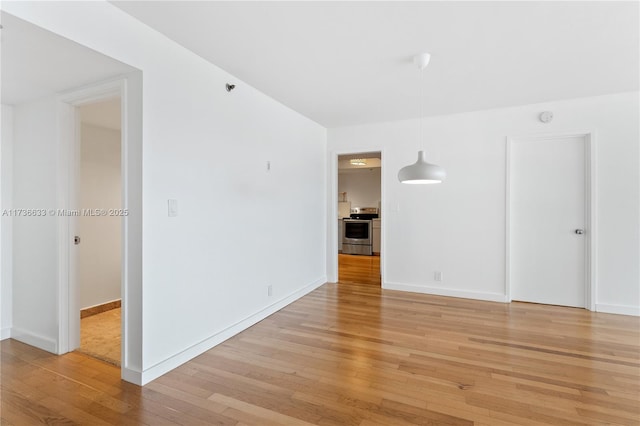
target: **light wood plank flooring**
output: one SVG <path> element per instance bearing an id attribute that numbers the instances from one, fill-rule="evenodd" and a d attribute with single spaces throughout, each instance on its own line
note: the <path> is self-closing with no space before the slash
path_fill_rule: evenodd
<path id="1" fill-rule="evenodd" d="M 1 416 L 3 425 L 56 424 L 117 425 L 279 425 L 543 425 L 640 425 L 640 404 L 639 318 L 593 313 L 585 310 L 523 303 L 502 304 L 388 291 L 369 285 L 342 283 L 325 285 L 240 334 L 142 388 L 120 381 L 118 368 L 78 353 L 55 356 L 12 340 L 1 342 Z"/>
<path id="2" fill-rule="evenodd" d="M 339 278 L 339 282 L 344 283 L 350 283 L 367 284 L 381 286 L 380 267 L 380 256 L 366 256 L 358 255 L 338 254 Z"/>

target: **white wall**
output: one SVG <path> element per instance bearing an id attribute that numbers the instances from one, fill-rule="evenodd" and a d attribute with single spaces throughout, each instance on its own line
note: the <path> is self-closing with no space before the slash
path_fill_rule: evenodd
<path id="1" fill-rule="evenodd" d="M 640 254 L 639 121 L 638 92 L 604 96 L 428 118 L 424 122 L 424 138 L 428 161 L 444 166 L 448 176 L 444 184 L 423 186 L 401 185 L 397 179 L 397 170 L 415 161 L 419 145 L 416 121 L 412 120 L 330 129 L 328 133 L 328 149 L 332 152 L 383 150 L 383 193 L 385 197 L 383 278 L 385 287 L 490 300 L 505 300 L 505 195 L 506 137 L 569 132 L 594 132 L 597 146 L 597 221 L 598 235 L 597 258 L 597 311 L 640 314 Z M 549 124 L 542 124 L 536 117 L 543 110 L 552 110 L 556 118 Z M 443 271 L 443 282 L 434 282 L 433 271 Z M 335 259 L 329 259 L 329 271 L 335 270 Z"/>
<path id="2" fill-rule="evenodd" d="M 378 204 L 381 199 L 381 168 L 373 168 L 353 169 L 339 172 L 338 183 L 338 192 L 347 192 L 347 201 L 350 201 L 352 207 L 378 207 Z"/>
<path id="3" fill-rule="evenodd" d="M 13 219 L 9 212 L 12 207 L 12 184 L 13 156 L 12 152 L 13 130 L 13 107 L 1 104 L 1 129 L 0 152 L 0 185 L 0 211 L 2 211 L 0 230 L 0 340 L 10 337 L 12 324 L 12 252 Z"/>
<path id="4" fill-rule="evenodd" d="M 121 285 L 121 228 L 122 216 L 98 216 L 84 215 L 79 218 L 79 235 L 81 239 L 78 254 L 78 275 L 79 305 L 82 309 L 120 299 Z M 112 210 L 121 208 L 121 138 L 120 131 L 82 123 L 81 131 L 80 182 L 80 208 L 93 210 L 98 209 Z"/>
<path id="5" fill-rule="evenodd" d="M 326 281 L 326 129 L 276 102 L 149 28 L 108 3 L 98 2 L 58 3 L 10 3 L 2 4 L 6 11 L 139 69 L 143 72 L 143 123 L 142 158 L 143 200 L 142 365 L 138 377 L 130 376 L 130 380 L 146 383 L 255 322 Z M 167 217 L 167 199 L 178 200 L 178 217 Z M 236 83 L 236 89 L 229 94 L 224 87 L 227 82 Z M 273 296 L 267 296 L 267 285 L 273 285 Z M 305 215 L 291 215 L 292 211 L 305 211 Z M 266 162 L 271 161 L 271 171 L 267 171 Z"/>
<path id="6" fill-rule="evenodd" d="M 56 306 L 58 297 L 57 221 L 55 215 L 48 214 L 36 217 L 18 216 L 13 218 L 13 320 L 12 337 L 53 352 L 57 352 L 58 319 Z M 47 211 L 57 208 L 57 146 L 55 138 L 56 120 L 55 99 L 49 98 L 14 107 L 13 170 L 13 208 L 18 209 L 35 209 Z"/>

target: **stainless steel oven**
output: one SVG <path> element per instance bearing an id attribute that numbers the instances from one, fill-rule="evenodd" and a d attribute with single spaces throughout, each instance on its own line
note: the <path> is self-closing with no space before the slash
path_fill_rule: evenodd
<path id="1" fill-rule="evenodd" d="M 350 219 L 343 219 L 342 225 L 343 227 L 342 254 L 373 255 L 372 246 L 373 237 L 372 224 L 372 219 L 378 217 L 378 212 L 377 208 L 356 208 L 351 209 Z"/>
<path id="2" fill-rule="evenodd" d="M 372 220 L 348 219 L 343 219 L 343 233 L 342 252 L 345 254 L 355 254 L 372 255 Z"/>

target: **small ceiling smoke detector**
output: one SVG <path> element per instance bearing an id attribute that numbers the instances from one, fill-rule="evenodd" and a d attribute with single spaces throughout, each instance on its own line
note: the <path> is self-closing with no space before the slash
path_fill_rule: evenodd
<path id="1" fill-rule="evenodd" d="M 545 111 L 539 114 L 539 120 L 543 123 L 548 123 L 552 121 L 553 119 L 553 112 L 549 111 Z"/>

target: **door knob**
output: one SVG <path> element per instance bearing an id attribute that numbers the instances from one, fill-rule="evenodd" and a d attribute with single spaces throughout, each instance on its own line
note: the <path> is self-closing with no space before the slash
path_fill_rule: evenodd
<path id="1" fill-rule="evenodd" d="M 75 245 L 79 245 L 81 241 L 81 238 L 78 236 L 74 236 L 74 243 Z"/>
<path id="2" fill-rule="evenodd" d="M 575 232 L 575 234 L 581 235 L 584 234 L 584 230 L 582 229 L 576 229 Z"/>

